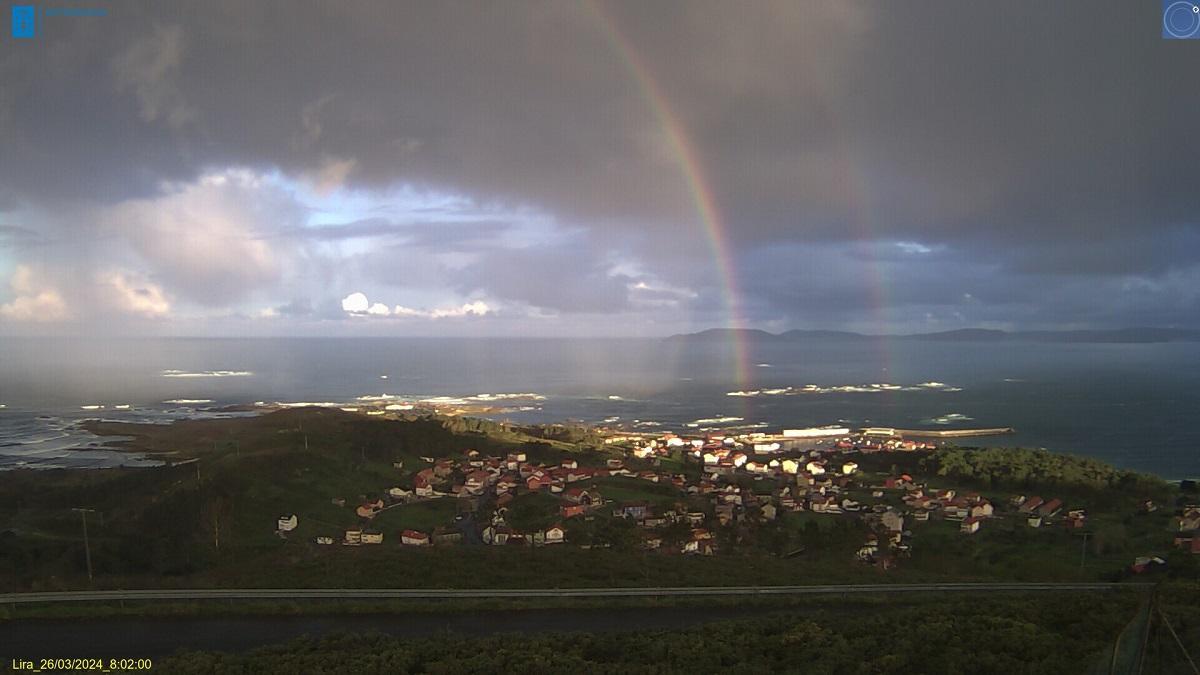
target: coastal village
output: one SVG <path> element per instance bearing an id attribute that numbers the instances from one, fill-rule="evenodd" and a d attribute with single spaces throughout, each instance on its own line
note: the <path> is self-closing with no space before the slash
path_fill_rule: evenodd
<path id="1" fill-rule="evenodd" d="M 668 555 L 714 555 L 748 545 L 751 531 L 771 525 L 793 513 L 855 521 L 863 536 L 853 559 L 885 570 L 902 563 L 920 543 L 922 528 L 932 521 L 952 522 L 962 537 L 972 537 L 1000 520 L 1019 523 L 1021 527 L 1083 529 L 1089 514 L 1053 494 L 1006 495 L 1003 499 L 931 486 L 904 472 L 887 470 L 890 454 L 932 449 L 936 442 L 907 437 L 896 429 L 821 427 L 769 433 L 696 435 L 612 433 L 605 438 L 603 451 L 534 458 L 519 450 L 499 456 L 468 450 L 455 457 L 422 457 L 419 467 L 395 463 L 397 483 L 375 493 L 333 498 L 333 505 L 354 512 L 357 525 L 314 537 L 319 546 L 367 546 L 393 542 L 408 547 L 461 545 L 610 547 L 613 543 L 611 522 L 640 549 Z M 446 521 L 430 528 L 389 531 L 378 525 L 388 511 L 436 501 L 445 504 Z M 1192 511 L 1188 537 L 1175 543 L 1199 550 L 1200 511 Z M 276 522 L 276 532 L 285 539 L 299 526 L 297 514 L 284 514 Z M 777 553 L 786 556 L 804 553 L 802 548 Z M 1153 565 L 1149 557 L 1134 565 Z"/>

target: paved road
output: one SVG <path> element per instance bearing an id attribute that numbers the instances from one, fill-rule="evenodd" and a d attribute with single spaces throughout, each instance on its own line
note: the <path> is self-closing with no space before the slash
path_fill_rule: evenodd
<path id="1" fill-rule="evenodd" d="M 175 589 L 83 591 L 0 594 L 0 604 L 12 604 L 107 601 L 324 599 L 373 599 L 540 598 L 706 596 L 722 596 L 914 593 L 1021 591 L 1026 592 L 1147 590 L 1154 585 L 1145 583 L 931 583 L 927 584 L 870 584 L 836 585 L 698 587 L 600 588 L 482 589 Z"/>

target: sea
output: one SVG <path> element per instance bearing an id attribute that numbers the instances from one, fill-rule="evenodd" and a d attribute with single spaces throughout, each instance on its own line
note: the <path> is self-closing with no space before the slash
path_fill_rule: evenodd
<path id="1" fill-rule="evenodd" d="M 496 411 L 483 415 L 521 422 L 586 422 L 637 429 L 700 433 L 732 428 L 770 431 L 827 424 L 932 429 L 1012 427 L 1016 433 L 964 441 L 976 445 L 1038 447 L 1097 458 L 1118 466 L 1176 479 L 1200 477 L 1200 343 L 1115 344 L 816 338 L 799 342 L 766 342 L 749 345 L 740 358 L 729 343 L 655 339 L 215 338 L 55 339 L 0 338 L 0 469 L 151 465 L 154 461 L 114 450 L 78 426 L 86 419 L 166 423 L 174 419 L 256 413 L 221 411 L 224 406 L 311 403 L 349 406 L 367 400 L 493 403 Z"/>

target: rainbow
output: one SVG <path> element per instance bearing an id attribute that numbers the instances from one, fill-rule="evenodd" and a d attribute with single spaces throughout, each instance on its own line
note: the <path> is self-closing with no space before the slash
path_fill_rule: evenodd
<path id="1" fill-rule="evenodd" d="M 689 140 L 685 126 L 670 104 L 662 89 L 631 43 L 618 29 L 616 22 L 606 14 L 596 0 L 585 0 L 584 4 L 596 19 L 602 33 L 629 72 L 663 132 L 677 161 L 709 244 L 721 282 L 723 299 L 730 326 L 730 345 L 735 365 L 734 375 L 737 386 L 742 389 L 749 388 L 752 378 L 748 340 L 742 330 L 746 324 L 741 313 L 740 294 L 736 277 L 734 256 L 729 245 L 725 226 L 703 164 L 693 143 Z"/>

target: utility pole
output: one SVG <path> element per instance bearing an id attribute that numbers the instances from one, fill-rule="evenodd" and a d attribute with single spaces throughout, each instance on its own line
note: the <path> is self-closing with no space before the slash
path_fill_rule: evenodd
<path id="1" fill-rule="evenodd" d="M 82 527 L 85 546 L 85 555 L 89 584 L 93 582 L 93 573 L 90 555 L 90 545 L 87 531 L 86 514 L 96 512 L 92 509 L 84 508 L 72 508 L 72 510 L 80 513 L 82 521 Z"/>

